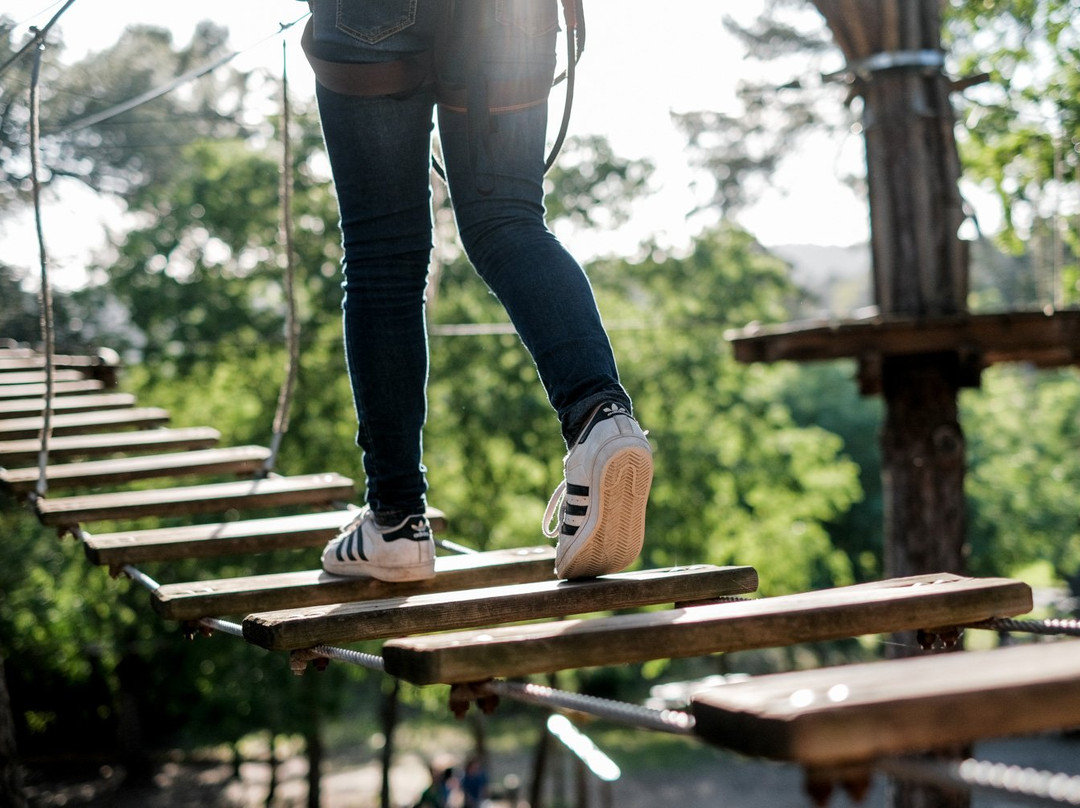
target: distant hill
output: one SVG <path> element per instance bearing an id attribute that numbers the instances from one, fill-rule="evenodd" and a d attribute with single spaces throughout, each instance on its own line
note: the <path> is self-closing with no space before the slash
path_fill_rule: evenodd
<path id="1" fill-rule="evenodd" d="M 767 250 L 790 264 L 792 281 L 813 298 L 796 313 L 799 318 L 838 317 L 853 317 L 856 310 L 873 304 L 870 248 L 867 243 L 841 247 L 800 244 L 766 246 Z"/>

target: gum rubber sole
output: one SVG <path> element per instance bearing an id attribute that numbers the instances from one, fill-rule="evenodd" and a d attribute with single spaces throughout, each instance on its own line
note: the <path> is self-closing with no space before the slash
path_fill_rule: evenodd
<path id="1" fill-rule="evenodd" d="M 591 532 L 580 547 L 570 548 L 565 558 L 557 559 L 557 576 L 563 579 L 585 578 L 618 572 L 630 565 L 640 553 L 643 546 L 646 508 L 653 475 L 653 463 L 651 451 L 645 447 L 628 447 L 617 452 L 609 459 L 601 473 L 597 501 L 597 515 Z M 587 522 L 583 530 L 590 528 Z"/>

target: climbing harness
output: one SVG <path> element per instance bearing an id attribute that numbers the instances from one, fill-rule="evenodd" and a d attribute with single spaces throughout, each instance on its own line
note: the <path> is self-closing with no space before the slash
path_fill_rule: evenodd
<path id="1" fill-rule="evenodd" d="M 351 63 L 326 60 L 316 55 L 312 19 L 308 21 L 301 38 L 301 45 L 319 83 L 333 92 L 356 97 L 380 97 L 407 98 L 425 89 L 434 89 L 437 102 L 445 109 L 467 115 L 468 136 L 470 157 L 481 193 L 491 191 L 487 167 L 488 134 L 495 128 L 495 116 L 547 103 L 551 88 L 566 80 L 567 88 L 560 128 L 545 165 L 545 171 L 552 167 L 565 140 L 572 110 L 577 64 L 584 50 L 585 36 L 583 0 L 561 0 L 565 25 L 567 67 L 553 81 L 542 72 L 509 81 L 492 74 L 490 63 L 485 60 L 485 40 L 489 37 L 492 17 L 487 3 L 446 1 L 446 16 L 438 41 L 433 49 L 392 61 L 372 63 Z M 449 81 L 443 68 L 449 53 L 460 53 L 465 66 L 463 81 Z M 436 161 L 435 170 L 445 180 L 445 170 Z"/>

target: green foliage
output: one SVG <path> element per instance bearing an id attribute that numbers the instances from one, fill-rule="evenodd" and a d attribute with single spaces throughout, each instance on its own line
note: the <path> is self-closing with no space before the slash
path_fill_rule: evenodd
<path id="1" fill-rule="evenodd" d="M 1080 537 L 1075 504 L 1080 496 L 1080 384 L 1076 371 L 1038 372 L 1023 368 L 997 368 L 985 374 L 982 389 L 964 394 L 962 415 L 969 451 L 969 471 L 966 485 L 971 512 L 972 570 L 979 573 L 1011 574 L 1038 561 L 1049 562 L 1059 580 L 1080 581 Z"/>

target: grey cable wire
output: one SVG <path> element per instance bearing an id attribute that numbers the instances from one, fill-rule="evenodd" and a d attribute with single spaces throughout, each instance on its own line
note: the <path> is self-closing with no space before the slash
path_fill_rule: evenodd
<path id="1" fill-rule="evenodd" d="M 52 432 L 54 377 L 54 313 L 42 218 L 42 192 L 40 176 L 41 165 L 40 142 L 40 68 L 45 45 L 44 31 L 36 38 L 37 46 L 33 63 L 30 87 L 30 154 L 33 206 L 40 265 L 39 311 L 44 355 L 45 389 L 38 457 L 38 477 L 35 488 L 36 497 L 44 497 L 48 490 L 47 473 L 49 454 L 49 443 Z M 50 23 L 54 22 L 63 9 Z"/>
<path id="2" fill-rule="evenodd" d="M 900 779 L 932 785 L 958 787 L 1001 794 L 1030 803 L 1080 805 L 1080 776 L 1056 773 L 1006 764 L 967 759 L 962 761 L 940 761 L 909 758 L 896 758 L 880 761 L 877 766 L 882 772 Z"/>
<path id="3" fill-rule="evenodd" d="M 1080 620 L 1070 619 L 1020 620 L 1009 618 L 993 618 L 968 626 L 969 628 L 1021 633 L 1029 633 L 1048 636 L 1067 636 L 1080 637 Z"/>
<path id="4" fill-rule="evenodd" d="M 184 73 L 167 83 L 107 109 L 84 117 L 51 132 L 52 136 L 65 134 L 98 124 L 131 110 L 162 96 L 193 80 L 208 74 L 230 62 L 247 50 L 253 48 L 291 28 L 308 17 L 310 13 L 306 13 L 294 21 L 280 24 L 278 31 L 260 40 L 247 48 L 234 51 L 208 64 Z"/>
<path id="5" fill-rule="evenodd" d="M 639 728 L 675 734 L 689 735 L 694 731 L 695 719 L 689 713 L 672 710 L 654 710 L 649 708 L 581 694 L 575 694 L 536 684 L 496 680 L 486 686 L 496 695 L 542 706 L 552 706 L 586 713 L 615 722 Z"/>

